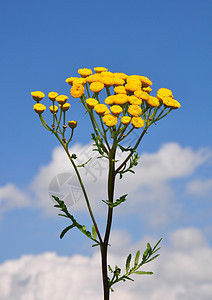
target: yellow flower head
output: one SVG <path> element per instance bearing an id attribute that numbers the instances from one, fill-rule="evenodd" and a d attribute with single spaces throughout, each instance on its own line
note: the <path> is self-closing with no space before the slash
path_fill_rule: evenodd
<path id="1" fill-rule="evenodd" d="M 142 110 L 140 106 L 136 105 L 129 105 L 128 109 L 128 113 L 132 116 L 140 116 L 142 112 Z"/>
<path id="2" fill-rule="evenodd" d="M 108 107 L 107 106 L 106 112 L 105 110 L 104 115 L 110 114 L 111 113 Z"/>
<path id="3" fill-rule="evenodd" d="M 132 95 L 128 97 L 128 102 L 132 105 L 141 105 L 142 101 L 141 99 L 136 97 L 137 96 Z"/>
<path id="4" fill-rule="evenodd" d="M 91 75 L 87 77 L 86 78 L 86 83 L 87 81 L 90 85 L 92 82 L 96 82 L 101 80 L 101 75 L 99 74 L 95 74 Z"/>
<path id="5" fill-rule="evenodd" d="M 93 93 L 98 93 L 99 92 L 104 88 L 104 84 L 101 82 L 93 82 L 89 85 L 91 86 L 89 87 L 91 91 L 95 92 Z"/>
<path id="6" fill-rule="evenodd" d="M 171 90 L 164 88 L 160 88 L 157 92 L 157 93 L 156 97 L 160 100 L 163 101 L 164 97 L 169 97 L 173 98 L 173 95 Z"/>
<path id="7" fill-rule="evenodd" d="M 104 67 L 95 67 L 94 69 L 96 73 L 99 73 L 108 71 L 108 69 Z"/>
<path id="8" fill-rule="evenodd" d="M 126 80 L 128 76 L 129 75 L 127 75 L 123 73 L 114 73 L 114 76 L 118 77 L 124 80 Z"/>
<path id="9" fill-rule="evenodd" d="M 131 122 L 134 128 L 135 127 L 137 129 L 143 127 L 144 127 L 144 120 L 140 117 L 133 117 L 131 121 Z"/>
<path id="10" fill-rule="evenodd" d="M 138 91 L 141 90 L 141 86 L 136 82 L 130 82 L 126 84 L 125 87 L 126 91 L 129 93 L 133 93 L 138 90 Z"/>
<path id="11" fill-rule="evenodd" d="M 92 74 L 92 70 L 87 68 L 81 68 L 83 69 L 79 69 L 78 72 L 79 73 L 82 78 L 83 76 L 83 78 L 88 76 Z"/>
<path id="12" fill-rule="evenodd" d="M 74 84 L 70 91 L 72 97 L 75 98 L 81 97 L 84 93 L 84 86 L 80 84 Z"/>
<path id="13" fill-rule="evenodd" d="M 124 86 L 115 86 L 114 89 L 115 94 L 127 94 L 127 92 Z"/>
<path id="14" fill-rule="evenodd" d="M 60 104 L 62 105 L 65 104 L 68 98 L 66 95 L 60 95 L 56 97 L 56 101 Z"/>
<path id="15" fill-rule="evenodd" d="M 114 86 L 121 86 L 125 84 L 125 80 L 124 80 L 121 78 L 117 76 L 114 76 Z"/>
<path id="16" fill-rule="evenodd" d="M 135 91 L 134 94 L 136 97 L 145 101 L 147 101 L 149 98 L 149 94 L 143 91 Z"/>
<path id="17" fill-rule="evenodd" d="M 72 86 L 73 85 L 73 81 L 79 77 L 70 77 L 65 80 L 68 84 Z"/>
<path id="18" fill-rule="evenodd" d="M 141 80 L 139 75 L 132 75 L 128 76 L 126 80 L 128 82 L 126 83 L 134 82 L 140 85 L 141 87 Z"/>
<path id="19" fill-rule="evenodd" d="M 109 87 L 113 85 L 114 85 L 114 77 L 108 76 L 102 76 L 101 78 L 101 82 L 107 87 Z"/>
<path id="20" fill-rule="evenodd" d="M 171 97 L 164 97 L 163 99 L 163 103 L 165 107 L 176 109 L 181 107 L 181 104 L 176 100 Z"/>
<path id="21" fill-rule="evenodd" d="M 140 76 L 140 79 L 143 87 L 147 87 L 151 85 L 152 85 L 152 81 L 148 78 L 144 76 Z"/>
<path id="22" fill-rule="evenodd" d="M 148 94 L 152 91 L 152 87 L 151 89 L 149 85 L 148 87 L 143 87 L 143 91 L 147 92 Z"/>
<path id="23" fill-rule="evenodd" d="M 116 125 L 118 121 L 118 118 L 116 116 L 109 114 L 105 115 L 103 117 L 103 122 L 104 122 L 106 126 L 111 127 Z"/>
<path id="24" fill-rule="evenodd" d="M 146 104 L 147 102 L 148 106 L 152 107 L 156 107 L 159 106 L 160 102 L 159 101 L 156 97 L 150 96 L 149 97 L 147 101 L 146 99 Z"/>
<path id="25" fill-rule="evenodd" d="M 41 114 L 46 110 L 46 106 L 42 104 L 38 103 L 37 103 L 33 106 L 33 110 L 34 109 L 36 113 Z"/>
<path id="26" fill-rule="evenodd" d="M 105 104 L 98 104 L 94 106 L 94 110 L 95 110 L 97 114 L 101 116 L 104 115 L 105 111 L 106 112 L 108 108 Z"/>
<path id="27" fill-rule="evenodd" d="M 113 105 L 115 102 L 114 103 L 115 99 L 115 95 L 112 95 L 105 98 L 105 103 L 108 105 Z"/>
<path id="28" fill-rule="evenodd" d="M 58 112 L 58 108 L 55 104 L 54 106 L 50 106 L 49 108 L 51 113 L 57 113 Z"/>
<path id="29" fill-rule="evenodd" d="M 58 95 L 58 93 L 54 92 L 50 92 L 48 95 L 49 99 L 53 101 L 55 101 L 55 99 Z"/>
<path id="30" fill-rule="evenodd" d="M 118 116 L 122 113 L 123 110 L 121 106 L 117 105 L 112 105 L 114 106 L 110 106 L 112 107 L 110 108 L 113 115 Z"/>
<path id="31" fill-rule="evenodd" d="M 31 92 L 32 97 L 36 102 L 37 100 L 37 102 L 42 100 L 45 96 L 45 94 L 43 92 L 39 91 L 33 91 L 35 92 Z"/>
<path id="32" fill-rule="evenodd" d="M 83 85 L 83 87 L 86 83 L 86 79 L 84 78 L 75 78 L 73 81 L 73 85 L 78 84 Z"/>
<path id="33" fill-rule="evenodd" d="M 131 117 L 127 116 L 123 116 L 121 119 L 121 123 L 125 125 L 129 125 L 131 120 Z"/>
<path id="34" fill-rule="evenodd" d="M 98 101 L 92 98 L 88 98 L 86 101 L 87 105 L 89 109 L 93 109 L 95 106 L 96 105 L 99 103 Z"/>
<path id="35" fill-rule="evenodd" d="M 68 126 L 72 129 L 76 128 L 77 124 L 77 121 L 73 120 L 72 121 L 68 121 Z"/>
<path id="36" fill-rule="evenodd" d="M 127 103 L 128 101 L 128 96 L 124 94 L 117 94 L 115 95 L 114 96 L 114 104 L 121 105 L 123 105 Z"/>
<path id="37" fill-rule="evenodd" d="M 60 105 L 61 110 L 63 111 L 67 111 L 70 107 L 71 106 L 70 103 L 66 103 L 62 105 Z"/>

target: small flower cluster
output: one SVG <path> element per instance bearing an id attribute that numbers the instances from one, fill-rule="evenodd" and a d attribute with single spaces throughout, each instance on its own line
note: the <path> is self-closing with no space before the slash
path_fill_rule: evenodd
<path id="1" fill-rule="evenodd" d="M 72 86 L 70 91 L 72 98 L 80 98 L 87 110 L 94 110 L 102 119 L 106 126 L 111 127 L 117 125 L 119 119 L 123 125 L 127 126 L 131 123 L 134 128 L 140 128 L 144 126 L 150 116 L 149 112 L 153 109 L 157 110 L 163 106 L 163 108 L 176 109 L 181 106 L 179 102 L 173 98 L 172 92 L 168 89 L 162 88 L 158 90 L 156 97 L 150 95 L 152 90 L 151 87 L 152 83 L 150 79 L 144 76 L 136 75 L 131 75 L 129 76 L 123 73 L 111 73 L 107 68 L 101 67 L 94 68 L 95 73 L 93 74 L 92 70 L 87 68 L 79 69 L 78 72 L 81 77 L 71 77 L 66 79 L 67 83 Z M 105 87 L 108 96 L 104 99 L 104 103 L 100 103 L 99 94 Z M 85 94 L 85 88 L 87 91 L 87 97 Z M 93 92 L 92 96 L 89 94 Z"/>
<path id="2" fill-rule="evenodd" d="M 51 127 L 46 123 L 42 115 L 45 110 L 46 110 L 46 106 L 39 102 L 46 96 L 43 92 L 39 91 L 33 91 L 35 92 L 31 92 L 32 98 L 37 102 L 33 107 L 34 110 L 39 116 L 43 126 L 48 130 L 54 133 L 60 140 L 60 141 L 66 144 L 67 143 L 68 144 L 71 140 L 73 135 L 73 131 L 74 129 L 77 125 L 77 121 L 73 120 L 67 122 L 68 126 L 72 129 L 71 135 L 68 141 L 67 141 L 65 137 L 65 133 L 67 126 L 65 122 L 65 114 L 69 109 L 71 105 L 67 102 L 68 98 L 66 95 L 59 95 L 55 92 L 51 92 L 48 94 L 48 98 L 52 101 L 52 105 L 48 107 L 53 116 L 53 123 Z M 63 124 L 62 129 L 60 126 L 62 115 L 63 113 Z M 60 114 L 58 118 L 56 114 L 57 114 L 60 109 Z M 58 135 L 61 135 L 62 139 L 60 139 Z"/>

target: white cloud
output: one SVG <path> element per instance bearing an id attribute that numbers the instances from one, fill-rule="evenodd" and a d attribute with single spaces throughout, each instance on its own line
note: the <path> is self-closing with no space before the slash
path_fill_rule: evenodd
<path id="1" fill-rule="evenodd" d="M 24 192 L 23 192 L 13 184 L 10 183 L 6 185 L 1 187 L 0 188 L 0 214 L 8 210 L 9 210 L 20 207 L 24 207 L 29 205 L 29 200 L 25 194 Z"/>
<path id="2" fill-rule="evenodd" d="M 199 166 L 204 165 L 212 155 L 210 150 L 203 148 L 195 151 L 188 147 L 183 148 L 176 143 L 169 143 L 164 145 L 156 153 L 142 153 L 138 166 L 135 169 L 136 174 L 126 174 L 122 180 L 117 179 L 116 186 L 116 196 L 117 198 L 124 194 L 128 194 L 128 200 L 125 204 L 121 205 L 117 213 L 126 214 L 130 212 L 136 213 L 140 211 L 144 211 L 148 208 L 148 219 L 152 226 L 158 226 L 169 221 L 179 215 L 181 207 L 176 200 L 177 196 L 174 187 L 171 183 L 172 179 L 186 178 L 193 175 Z M 104 213 L 104 205 L 101 200 L 107 198 L 107 188 L 106 184 L 107 176 L 107 160 L 103 159 L 95 160 L 94 157 L 98 155 L 97 152 L 92 151 L 91 145 L 84 146 L 77 144 L 70 149 L 70 153 L 78 153 L 78 164 L 85 162 L 92 156 L 93 158 L 84 168 L 78 168 L 84 180 L 87 191 L 90 198 L 92 207 L 100 214 Z M 79 186 L 72 167 L 62 148 L 57 148 L 53 150 L 52 160 L 49 165 L 43 166 L 32 183 L 31 188 L 34 193 L 34 204 L 44 208 L 44 212 L 56 214 L 53 204 L 49 197 L 48 192 L 49 184 L 54 177 L 61 173 L 69 172 L 71 177 L 70 181 L 75 185 L 75 189 L 69 197 L 74 198 L 73 194 L 80 191 L 76 190 Z M 72 211 L 83 210 L 87 209 L 81 193 L 81 199 L 72 207 Z M 65 184 L 60 186 L 62 195 L 68 192 L 64 190 Z M 118 156 L 119 159 L 124 158 L 119 151 Z"/>
<path id="3" fill-rule="evenodd" d="M 170 300 L 210 300 L 212 293 L 212 250 L 207 245 L 200 231 L 194 228 L 183 228 L 170 234 L 169 245 L 166 247 L 162 244 L 161 256 L 144 268 L 146 270 L 153 270 L 155 274 L 151 276 L 139 275 L 134 275 L 135 283 L 129 282 L 117 284 L 111 298 L 113 300 L 140 300 L 144 299 L 153 300 L 169 299 Z M 60 257 L 54 253 L 45 253 L 38 255 L 24 255 L 20 259 L 8 261 L 0 265 L 0 300 L 35 300 L 46 299 L 57 300 L 61 299 L 66 300 L 72 299 L 87 300 L 98 300 L 102 299 L 102 288 L 100 268 L 100 258 L 98 253 L 94 253 L 93 257 L 88 257 L 80 255 L 75 255 L 71 257 Z M 130 250 L 133 255 L 139 248 L 144 250 L 144 241 L 150 241 L 145 239 L 134 245 L 130 245 L 125 242 L 122 250 L 120 246 L 120 241 L 125 239 L 126 232 L 117 231 L 111 242 L 109 263 L 113 266 L 120 262 L 125 263 L 126 255 Z M 114 248 L 115 240 L 117 245 Z"/>
<path id="4" fill-rule="evenodd" d="M 210 178 L 205 180 L 199 179 L 195 179 L 188 183 L 187 188 L 187 193 L 191 195 L 199 197 L 210 196 L 212 192 L 212 178 Z"/>

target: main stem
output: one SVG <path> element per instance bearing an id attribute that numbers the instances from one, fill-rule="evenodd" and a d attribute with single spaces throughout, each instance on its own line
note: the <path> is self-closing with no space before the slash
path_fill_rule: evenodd
<path id="1" fill-rule="evenodd" d="M 111 228 L 112 222 L 113 211 L 113 207 L 108 206 L 108 213 L 107 222 L 104 240 L 101 249 L 102 269 L 103 288 L 104 290 L 104 300 L 109 300 L 110 292 L 108 278 L 108 265 L 107 261 L 108 245 Z M 108 185 L 108 201 L 113 204 L 114 198 L 115 177 L 116 176 L 115 171 L 115 155 L 116 147 L 112 147 L 110 154 L 109 161 Z"/>

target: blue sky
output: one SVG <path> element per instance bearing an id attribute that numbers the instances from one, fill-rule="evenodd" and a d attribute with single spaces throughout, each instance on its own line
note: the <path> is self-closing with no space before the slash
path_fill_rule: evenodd
<path id="1" fill-rule="evenodd" d="M 136 207 L 130 206 L 129 214 L 123 208 L 114 224 L 114 229 L 127 231 L 133 244 L 143 236 L 165 237 L 164 246 L 168 243 L 167 235 L 177 230 L 185 228 L 196 228 L 212 248 L 212 226 L 211 222 L 212 210 L 210 195 L 212 188 L 212 159 L 211 120 L 212 98 L 211 84 L 212 80 L 212 41 L 211 37 L 212 21 L 211 22 L 212 1 L 155 1 L 116 1 L 15 1 L 2 1 L 0 12 L 1 50 L 1 66 L 0 70 L 1 88 L 1 116 L 0 121 L 1 129 L 0 184 L 0 263 L 13 259 L 19 259 L 21 255 L 40 254 L 53 251 L 60 255 L 70 256 L 77 253 L 92 255 L 92 249 L 87 252 L 88 244 L 76 231 L 61 241 L 58 236 L 66 222 L 48 211 L 43 204 L 36 205 L 37 198 L 33 194 L 31 186 L 40 184 L 42 167 L 48 168 L 54 160 L 52 154 L 58 145 L 57 141 L 42 128 L 38 119 L 32 108 L 34 103 L 29 92 L 41 89 L 46 95 L 50 91 L 54 90 L 61 94 L 69 94 L 69 87 L 65 82 L 66 77 L 77 76 L 78 68 L 104 66 L 113 72 L 123 72 L 127 74 L 137 74 L 149 77 L 153 83 L 153 95 L 161 86 L 171 89 L 176 99 L 180 101 L 182 107 L 153 127 L 143 141 L 140 151 L 148 161 L 156 157 L 159 163 L 163 153 L 183 156 L 179 163 L 185 164 L 185 169 L 179 167 L 179 175 L 175 172 L 169 172 L 162 185 L 163 193 L 150 185 L 147 189 L 153 189 L 158 197 L 171 197 L 171 201 L 166 201 L 156 205 L 159 212 L 165 210 L 164 218 L 160 223 L 150 226 L 147 219 L 135 214 Z M 76 99 L 71 99 L 72 106 L 70 117 L 78 120 L 79 125 L 76 130 L 74 143 L 80 143 L 80 150 L 90 142 L 90 130 L 81 106 Z M 158 218 L 153 208 L 155 204 L 151 198 L 155 194 L 148 191 L 150 202 L 140 207 L 141 212 L 150 213 L 149 219 L 153 221 Z M 22 205 L 13 199 L 12 191 L 17 195 L 21 192 Z M 86 223 L 87 218 L 85 213 L 76 209 L 76 213 Z M 3 190 L 9 184 L 16 186 L 16 191 L 8 188 L 9 196 Z M 126 218 L 134 221 L 126 224 Z M 136 186 L 137 197 L 139 193 L 139 186 Z M 36 178 L 40 178 L 35 185 Z"/>

